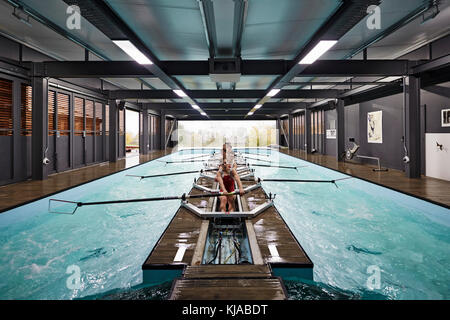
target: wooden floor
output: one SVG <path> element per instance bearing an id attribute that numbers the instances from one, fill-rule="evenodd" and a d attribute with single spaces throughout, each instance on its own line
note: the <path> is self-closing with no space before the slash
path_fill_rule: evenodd
<path id="1" fill-rule="evenodd" d="M 147 155 L 142 155 L 121 159 L 116 162 L 107 162 L 69 171 L 51 175 L 47 180 L 39 181 L 34 181 L 30 180 L 4 186 L 0 186 L 0 212 L 8 209 L 64 190 L 120 171 L 136 165 L 144 163 L 161 157 L 171 153 L 172 150 L 156 151 L 152 152 Z"/>
<path id="2" fill-rule="evenodd" d="M 423 176 L 419 179 L 415 179 L 407 178 L 404 172 L 390 168 L 388 172 L 375 172 L 372 170 L 376 166 L 347 162 L 338 162 L 335 157 L 331 156 L 316 154 L 312 155 L 300 150 L 280 150 L 284 153 L 295 157 L 304 160 L 360 178 L 384 186 L 415 196 L 446 206 L 450 206 L 450 181 L 447 181 Z"/>

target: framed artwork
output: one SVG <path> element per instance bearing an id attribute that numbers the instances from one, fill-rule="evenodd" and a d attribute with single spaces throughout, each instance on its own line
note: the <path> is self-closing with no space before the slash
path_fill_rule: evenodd
<path id="1" fill-rule="evenodd" d="M 327 129 L 326 132 L 326 139 L 336 139 L 336 129 Z"/>
<path id="2" fill-rule="evenodd" d="M 329 129 L 326 130 L 326 139 L 336 139 L 336 124 L 335 120 L 329 120 L 328 123 Z"/>
<path id="3" fill-rule="evenodd" d="M 382 111 L 380 110 L 381 111 L 369 112 L 367 115 L 367 133 L 368 143 L 383 143 L 382 136 Z"/>
<path id="4" fill-rule="evenodd" d="M 441 110 L 441 126 L 444 127 L 450 127 L 450 109 L 445 109 Z"/>

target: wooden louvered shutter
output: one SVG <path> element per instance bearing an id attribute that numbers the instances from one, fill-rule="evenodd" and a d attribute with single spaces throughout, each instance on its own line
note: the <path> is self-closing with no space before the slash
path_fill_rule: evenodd
<path id="1" fill-rule="evenodd" d="M 55 133 L 56 128 L 55 115 L 55 92 L 53 91 L 48 91 L 48 129 L 49 135 L 53 136 Z"/>
<path id="2" fill-rule="evenodd" d="M 74 115 L 75 127 L 74 131 L 76 136 L 81 136 L 83 135 L 84 127 L 84 99 L 76 97 L 74 99 Z"/>
<path id="3" fill-rule="evenodd" d="M 124 135 L 125 133 L 125 121 L 124 123 L 125 110 L 119 110 L 119 135 Z"/>
<path id="4" fill-rule="evenodd" d="M 32 87 L 25 84 L 21 84 L 21 135 L 26 136 L 31 136 L 32 132 Z"/>
<path id="5" fill-rule="evenodd" d="M 70 99 L 69 95 L 60 93 L 57 93 L 56 99 L 58 116 L 58 131 L 59 129 L 61 135 L 66 136 L 70 135 L 70 112 L 69 108 L 70 104 L 69 99 Z"/>
<path id="6" fill-rule="evenodd" d="M 13 86 L 13 82 L 5 79 L 0 79 L 0 135 L 12 136 L 13 122 L 12 111 L 13 99 L 12 90 Z"/>
<path id="7" fill-rule="evenodd" d="M 107 137 L 109 134 L 109 105 L 105 105 L 105 133 Z"/>
<path id="8" fill-rule="evenodd" d="M 86 122 L 86 134 L 90 136 L 92 136 L 94 132 L 94 102 L 89 100 L 86 100 L 85 102 Z"/>
<path id="9" fill-rule="evenodd" d="M 96 102 L 95 105 L 95 130 L 97 135 L 100 136 L 103 134 L 103 104 L 98 102 Z"/>

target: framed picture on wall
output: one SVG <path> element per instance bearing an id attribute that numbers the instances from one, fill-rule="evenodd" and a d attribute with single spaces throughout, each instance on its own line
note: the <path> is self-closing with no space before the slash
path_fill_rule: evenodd
<path id="1" fill-rule="evenodd" d="M 443 109 L 441 112 L 441 126 L 444 127 L 450 127 L 450 109 Z"/>
<path id="2" fill-rule="evenodd" d="M 368 112 L 367 115 L 367 133 L 368 143 L 379 143 L 381 144 L 383 142 L 382 137 L 382 111 L 377 111 L 373 112 Z"/>

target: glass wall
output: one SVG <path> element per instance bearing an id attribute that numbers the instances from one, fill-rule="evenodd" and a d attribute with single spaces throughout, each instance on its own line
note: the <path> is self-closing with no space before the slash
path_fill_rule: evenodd
<path id="1" fill-rule="evenodd" d="M 224 142 L 230 142 L 233 147 L 263 147 L 277 144 L 277 139 L 276 120 L 266 121 L 178 121 L 178 142 L 179 148 L 221 147 Z"/>

